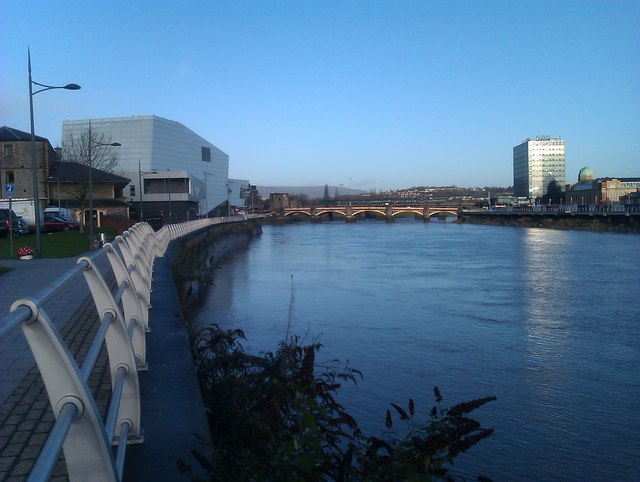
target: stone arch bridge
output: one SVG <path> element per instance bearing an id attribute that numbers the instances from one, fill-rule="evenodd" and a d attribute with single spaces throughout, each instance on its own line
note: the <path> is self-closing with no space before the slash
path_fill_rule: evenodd
<path id="1" fill-rule="evenodd" d="M 388 222 L 393 222 L 395 217 L 408 214 L 412 214 L 421 218 L 427 223 L 432 215 L 441 218 L 448 216 L 459 217 L 463 209 L 458 206 L 411 206 L 377 205 L 364 206 L 356 205 L 338 205 L 336 206 L 315 206 L 303 208 L 284 208 L 282 214 L 286 217 L 297 215 L 305 215 L 309 217 L 312 222 L 318 222 L 327 217 L 332 217 L 336 215 L 343 217 L 348 222 L 355 222 L 356 220 L 372 214 L 383 218 Z"/>

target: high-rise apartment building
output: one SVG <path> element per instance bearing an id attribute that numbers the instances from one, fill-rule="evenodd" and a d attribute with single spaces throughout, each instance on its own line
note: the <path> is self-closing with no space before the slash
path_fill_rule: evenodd
<path id="1" fill-rule="evenodd" d="M 534 139 L 530 138 L 525 139 L 521 144 L 514 147 L 513 154 L 514 196 L 535 199 L 546 194 L 550 183 L 555 180 L 563 189 L 565 185 L 565 140 L 548 136 L 539 136 Z"/>

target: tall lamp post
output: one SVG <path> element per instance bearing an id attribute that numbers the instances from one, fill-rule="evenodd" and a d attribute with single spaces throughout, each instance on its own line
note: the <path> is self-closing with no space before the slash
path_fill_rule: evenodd
<path id="1" fill-rule="evenodd" d="M 93 214 L 93 193 L 92 170 L 92 146 L 106 146 L 119 147 L 122 145 L 116 142 L 112 143 L 104 143 L 93 141 L 92 136 L 91 122 L 89 122 L 88 137 L 88 160 L 89 174 L 88 178 L 89 190 L 89 211 L 90 215 L 89 226 L 90 250 L 93 250 L 94 246 Z"/>
<path id="2" fill-rule="evenodd" d="M 78 84 L 72 83 L 61 86 L 52 86 L 36 82 L 32 80 L 32 73 L 30 55 L 30 49 L 28 49 L 28 67 L 29 89 L 30 113 L 31 140 L 32 160 L 32 170 L 33 186 L 34 206 L 36 241 L 36 250 L 35 257 L 41 258 L 41 243 L 40 230 L 41 226 L 40 211 L 38 188 L 35 135 L 33 107 L 33 96 L 38 93 L 48 90 L 58 89 L 77 90 L 81 88 Z M 33 84 L 42 88 L 33 92 Z"/>
<path id="3" fill-rule="evenodd" d="M 144 221 L 143 206 L 143 198 L 142 198 L 144 191 L 144 187 L 142 183 L 142 175 L 151 174 L 157 174 L 157 170 L 145 172 L 141 171 L 140 158 L 138 163 L 139 185 L 139 194 L 140 198 L 139 203 L 140 218 L 140 222 Z"/>

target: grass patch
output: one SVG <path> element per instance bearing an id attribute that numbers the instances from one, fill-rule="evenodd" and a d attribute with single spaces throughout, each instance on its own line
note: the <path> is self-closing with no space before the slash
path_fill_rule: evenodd
<path id="1" fill-rule="evenodd" d="M 90 246 L 88 234 L 77 231 L 59 231 L 61 232 L 41 233 L 41 249 L 43 258 L 62 258 L 76 256 L 89 250 Z M 11 252 L 10 245 L 10 240 L 8 236 L 0 238 L 0 259 L 17 259 L 16 253 L 19 248 L 23 246 L 30 246 L 35 252 L 36 246 L 36 238 L 35 234 L 20 235 L 13 238 L 13 252 Z"/>

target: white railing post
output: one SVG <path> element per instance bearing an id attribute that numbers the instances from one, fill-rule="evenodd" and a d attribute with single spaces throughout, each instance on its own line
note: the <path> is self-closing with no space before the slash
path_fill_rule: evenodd
<path id="1" fill-rule="evenodd" d="M 105 339 L 109 360 L 112 388 L 117 378 L 117 372 L 124 367 L 126 373 L 117 417 L 116 430 L 113 436 L 118 437 L 121 424 L 127 421 L 131 426 L 130 430 L 136 440 L 142 438 L 142 431 L 140 425 L 140 391 L 136 359 L 123 315 L 106 283 L 89 258 L 83 257 L 78 260 L 78 264 L 84 264 L 84 274 L 101 321 L 109 312 L 115 319 L 110 323 L 106 332 Z"/>
<path id="2" fill-rule="evenodd" d="M 151 247 L 147 245 L 147 241 L 140 231 L 136 229 L 132 229 L 123 234 L 123 237 L 130 246 L 132 252 L 139 266 L 143 271 L 144 278 L 148 281 L 149 288 L 151 287 L 153 256 L 151 253 Z"/>
<path id="3" fill-rule="evenodd" d="M 68 429 L 63 445 L 69 480 L 93 480 L 114 481 L 118 480 L 116 469 L 112 458 L 110 441 L 108 441 L 97 406 L 76 362 L 47 314 L 32 299 L 21 299 L 11 305 L 11 312 L 24 305 L 31 310 L 31 318 L 21 325 L 39 369 L 56 419 L 61 415 L 66 405 L 73 404 L 76 408 L 76 415 Z M 36 465 L 30 476 L 31 480 L 49 480 L 54 465 L 41 466 Z"/>
<path id="4" fill-rule="evenodd" d="M 131 341 L 136 359 L 136 363 L 138 370 L 145 370 L 148 368 L 146 360 L 146 341 L 145 332 L 148 327 L 148 308 L 143 298 L 139 296 L 131 277 L 122 259 L 115 250 L 114 246 L 110 243 L 105 245 L 105 249 L 118 286 L 123 286 L 121 301 L 124 317 L 126 321 L 127 328 L 131 333 Z"/>
<path id="5" fill-rule="evenodd" d="M 140 257 L 137 257 L 132 249 L 132 243 L 128 243 L 124 237 L 118 236 L 116 239 L 128 271 L 131 276 L 138 294 L 143 298 L 147 307 L 150 307 L 151 280 L 147 277 L 149 270 L 142 268 L 142 261 Z M 148 327 L 148 319 L 145 315 L 145 326 Z"/>

